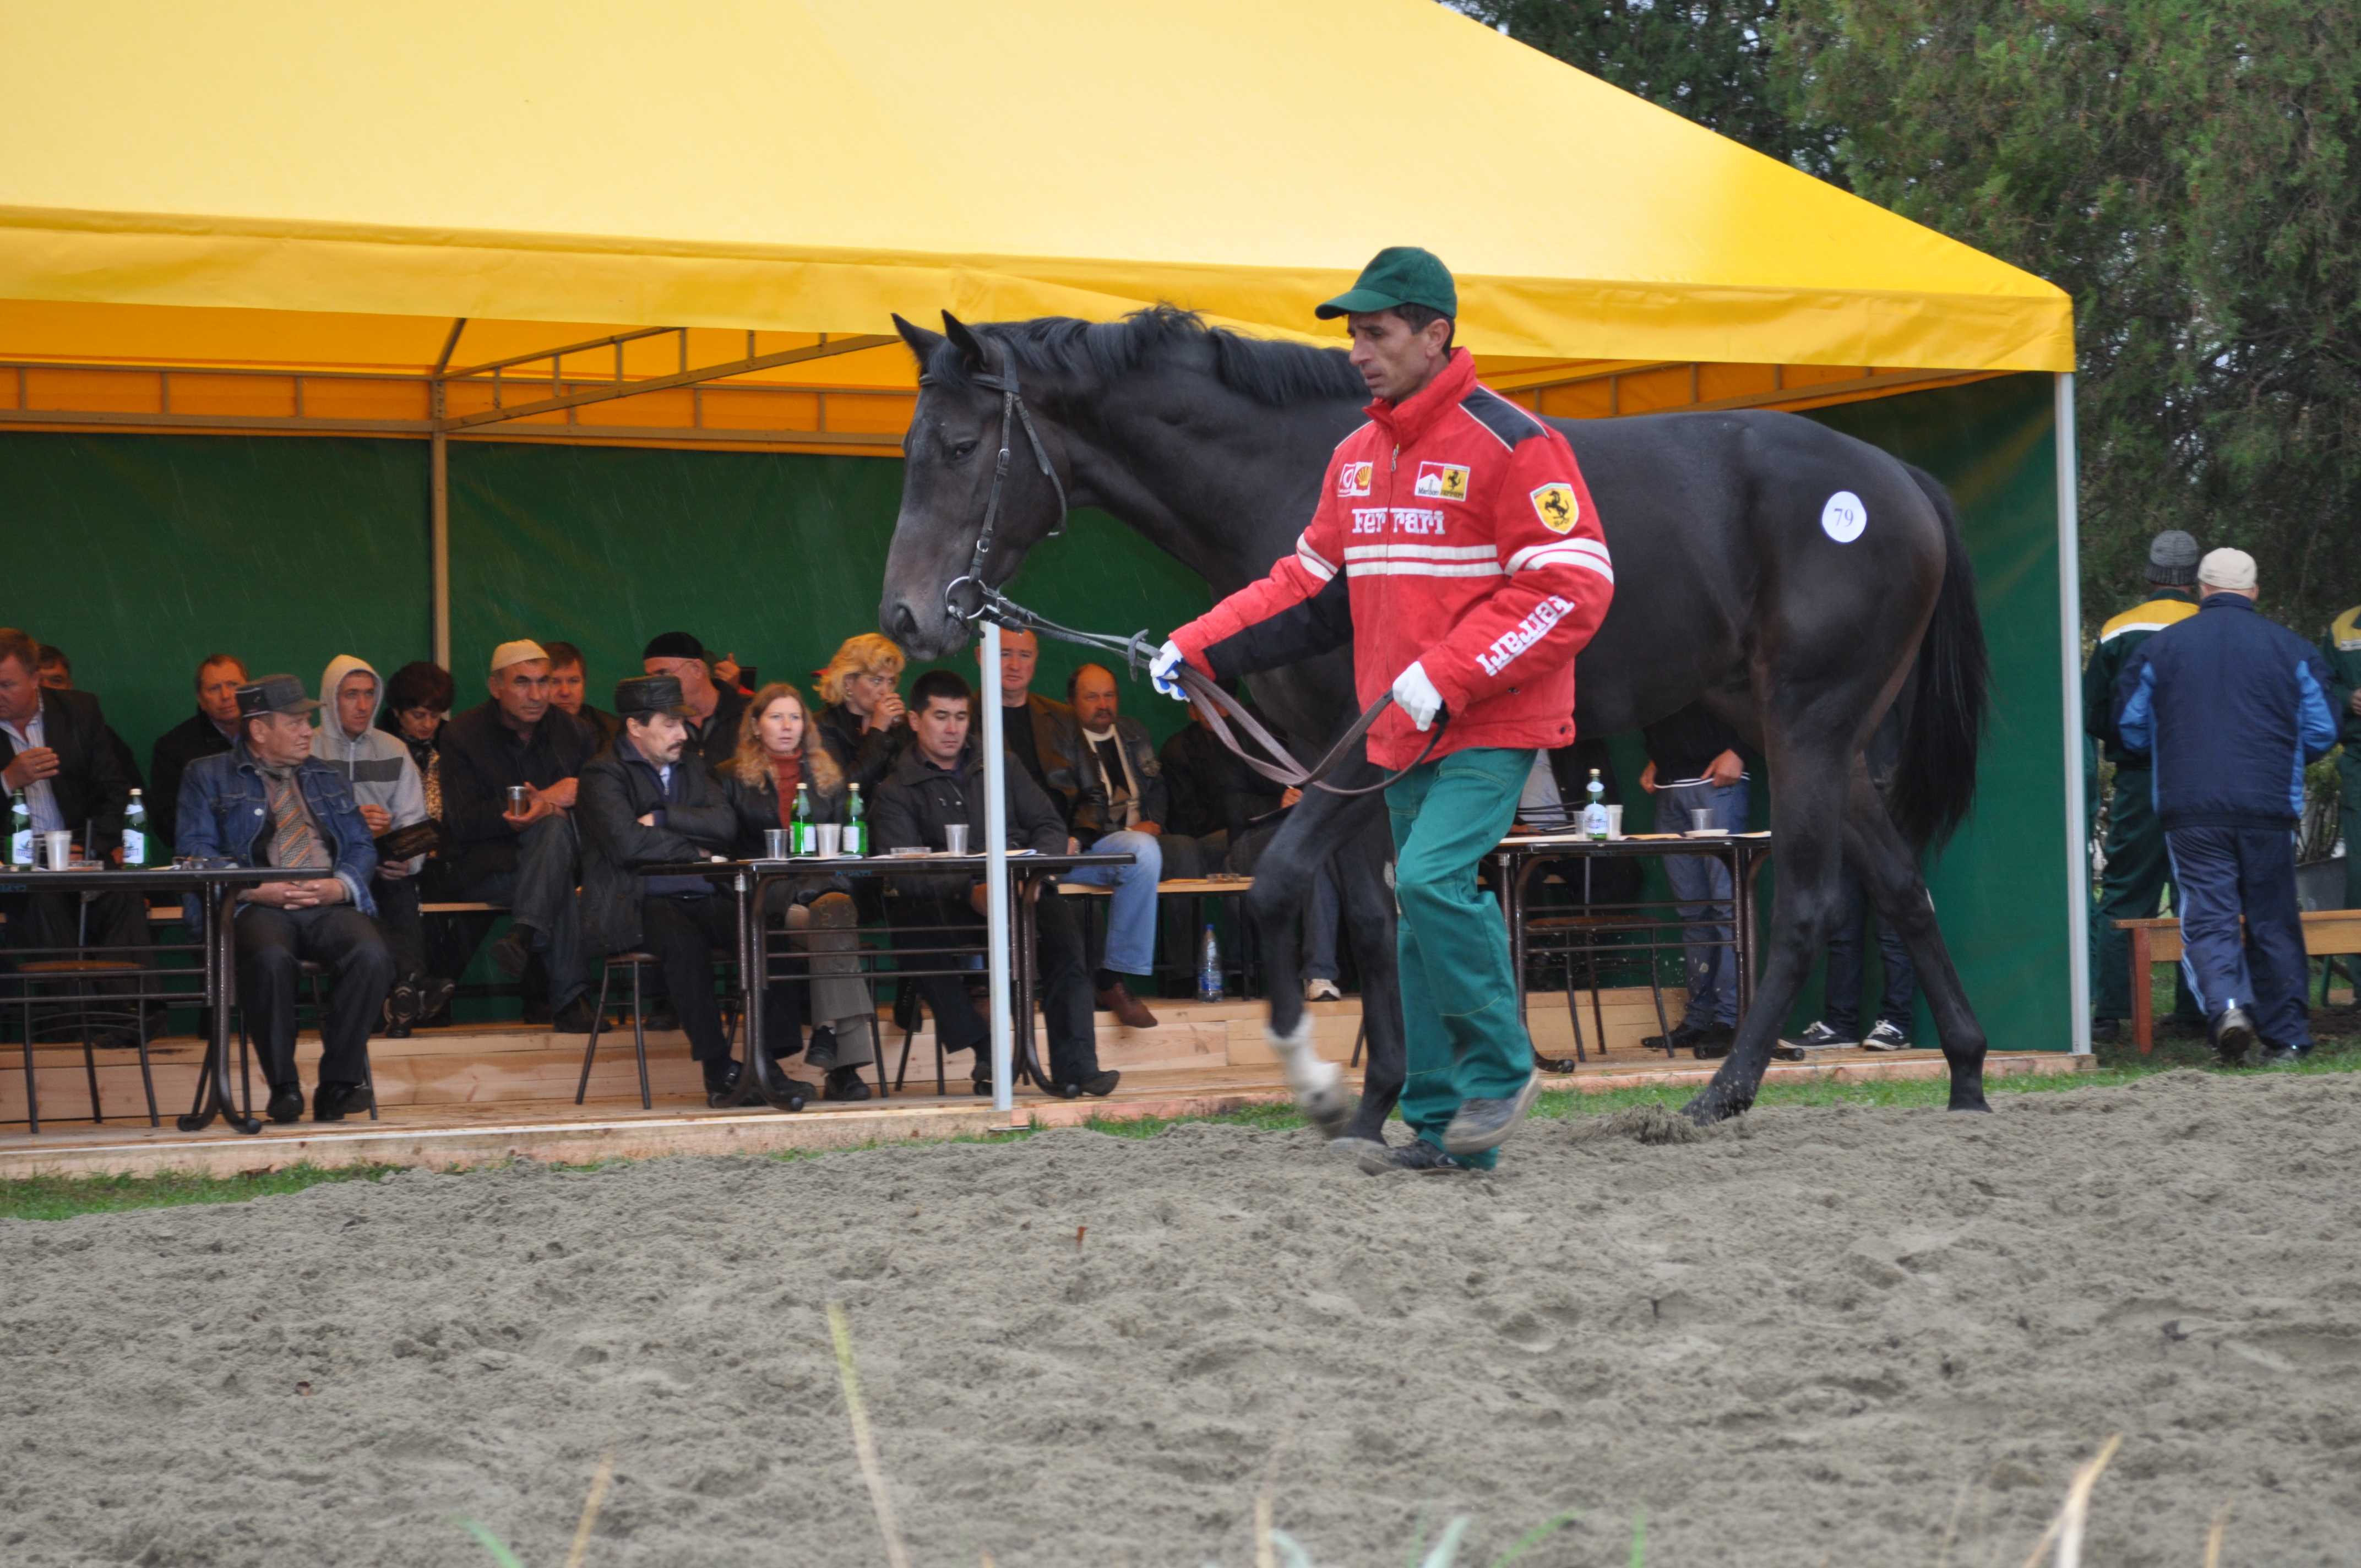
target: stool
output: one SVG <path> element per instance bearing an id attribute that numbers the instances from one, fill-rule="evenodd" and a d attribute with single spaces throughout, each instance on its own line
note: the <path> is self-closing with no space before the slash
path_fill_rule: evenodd
<path id="1" fill-rule="evenodd" d="M 605 1007 L 615 968 L 621 966 L 629 969 L 631 990 L 631 1011 L 636 1060 L 643 1110 L 653 1108 L 644 1036 L 642 968 L 660 965 L 660 958 L 647 950 L 632 950 L 606 956 L 601 961 L 601 983 L 593 1014 L 577 1098 L 577 1106 L 584 1102 L 598 1040 L 606 1021 Z M 733 1004 L 725 1007 L 726 1041 L 733 1047 L 738 1011 Z M 719 961 L 735 961 L 732 954 L 716 948 L 713 957 Z"/>
<path id="2" fill-rule="evenodd" d="M 68 1015 L 75 1038 L 44 1042 L 36 1038 L 42 1031 L 34 1017 L 35 985 L 45 982 L 71 986 L 67 1000 L 81 1003 L 100 1000 L 90 988 L 98 976 L 139 972 L 142 965 L 127 960 L 78 959 L 27 961 L 16 971 L 25 977 L 25 1072 L 29 1134 L 38 1135 L 39 1128 L 34 1052 L 41 1044 L 65 1049 L 78 1041 L 84 1055 L 93 1124 L 103 1124 L 103 1107 L 95 1069 L 93 1025 L 128 1027 L 135 1035 L 152 1127 L 159 1124 L 152 1080 L 144 1003 L 135 998 L 126 1005 L 76 1006 Z"/>
<path id="3" fill-rule="evenodd" d="M 237 1028 L 241 1092 L 244 1098 L 244 1114 L 250 1120 L 252 1116 L 248 1039 L 244 1011 L 239 1007 Z M 313 959 L 298 959 L 299 978 L 308 981 L 315 1027 L 319 1027 L 321 982 L 326 974 L 325 967 Z M 363 1055 L 364 1085 L 368 1089 L 368 1116 L 372 1122 L 379 1119 L 374 1092 L 373 1069 L 365 1044 Z"/>

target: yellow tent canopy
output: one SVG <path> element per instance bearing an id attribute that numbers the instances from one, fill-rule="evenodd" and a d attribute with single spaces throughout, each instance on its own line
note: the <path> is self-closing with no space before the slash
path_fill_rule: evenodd
<path id="1" fill-rule="evenodd" d="M 1858 394 L 1960 373 L 2071 369 L 2070 303 L 2059 290 L 1559 64 L 1430 0 L 1089 0 L 993 7 L 947 1 L 706 0 L 689 7 L 588 0 L 358 6 L 257 0 L 217 5 L 93 0 L 0 13 L 0 417 L 403 429 L 434 418 L 426 375 L 503 361 L 501 408 L 664 375 L 680 384 L 632 398 L 627 416 L 587 403 L 500 424 L 502 433 L 723 436 L 707 400 L 775 394 L 744 420 L 815 444 L 882 445 L 898 435 L 911 376 L 887 317 L 1113 316 L 1163 300 L 1256 332 L 1325 335 L 1310 313 L 1384 244 L 1423 243 L 1458 274 L 1462 335 L 1495 379 L 1567 413 Z M 446 418 L 491 409 L 490 371 L 445 388 Z M 103 374 L 127 366 L 181 368 L 176 389 Z M 228 373 L 294 368 L 312 378 L 263 383 Z M 683 373 L 748 367 L 700 392 Z"/>

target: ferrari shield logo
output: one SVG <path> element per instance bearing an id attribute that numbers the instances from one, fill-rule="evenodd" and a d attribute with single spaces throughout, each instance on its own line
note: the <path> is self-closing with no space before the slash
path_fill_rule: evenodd
<path id="1" fill-rule="evenodd" d="M 1346 463 L 1340 468 L 1336 493 L 1341 498 L 1367 497 L 1370 495 L 1373 477 L 1373 463 L 1369 462 Z"/>
<path id="2" fill-rule="evenodd" d="M 1531 499 L 1542 522 L 1554 532 L 1564 534 L 1571 532 L 1579 519 L 1579 507 L 1576 493 L 1570 485 L 1563 482 L 1551 482 L 1531 491 Z"/>
<path id="3" fill-rule="evenodd" d="M 1455 501 L 1466 501 L 1469 470 L 1466 466 L 1426 461 L 1421 463 L 1415 484 L 1415 492 L 1419 497 Z"/>

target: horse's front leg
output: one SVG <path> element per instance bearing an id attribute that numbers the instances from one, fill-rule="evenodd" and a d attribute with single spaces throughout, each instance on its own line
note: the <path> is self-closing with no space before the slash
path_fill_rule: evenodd
<path id="1" fill-rule="evenodd" d="M 1359 1103 L 1343 1141 L 1384 1142 L 1383 1125 L 1399 1101 L 1406 1069 L 1405 1036 L 1397 971 L 1399 956 L 1397 914 L 1390 877 L 1393 852 L 1390 826 L 1380 795 L 1363 797 L 1350 815 L 1355 825 L 1334 863 L 1343 898 L 1345 924 L 1361 981 L 1361 1007 L 1367 1058 Z"/>
<path id="2" fill-rule="evenodd" d="M 1301 1110 L 1323 1135 L 1333 1140 L 1343 1133 L 1351 1112 L 1350 1097 L 1337 1064 L 1320 1058 L 1313 1045 L 1312 1021 L 1303 1005 L 1297 930 L 1298 916 L 1311 895 L 1317 873 L 1352 836 L 1366 802 L 1309 789 L 1253 865 L 1253 885 L 1246 900 L 1261 943 L 1269 991 L 1266 1033 Z"/>

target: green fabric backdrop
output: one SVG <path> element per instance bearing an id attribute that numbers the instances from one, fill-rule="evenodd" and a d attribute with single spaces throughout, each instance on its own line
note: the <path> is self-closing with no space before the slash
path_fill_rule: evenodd
<path id="1" fill-rule="evenodd" d="M 352 652 L 387 670 L 430 653 L 425 448 L 412 441 L 0 433 L 0 620 L 61 644 L 144 762 L 154 736 L 188 716 L 196 659 L 219 648 L 314 683 L 331 655 Z M 654 632 L 681 628 L 772 676 L 804 682 L 845 636 L 871 628 L 900 484 L 900 464 L 875 458 L 459 444 L 450 453 L 454 655 L 463 706 L 477 700 L 489 648 L 511 637 L 566 638 L 586 649 L 596 695 L 638 666 L 637 652 Z M 1927 467 L 1952 489 L 1973 560 L 1994 669 L 1995 705 L 1972 819 L 1933 865 L 1930 881 L 1945 932 L 1995 1047 L 2067 1049 L 2070 1038 L 2065 878 L 2058 872 L 2063 806 L 2053 420 L 2050 378 L 2028 374 L 1825 410 L 1812 416 Z M 1049 616 L 1097 629 L 1166 630 L 1207 605 L 1204 585 L 1101 513 L 1082 512 L 1058 543 L 1038 552 L 1012 591 Z M 1614 741 L 1633 828 L 1648 827 L 1636 736 Z M 1127 684 L 1125 704 L 1161 736 L 1185 711 Z M 1078 657 L 1057 645 L 1045 650 L 1038 689 L 1058 693 Z M 1817 981 L 1792 1021 L 1817 1015 Z M 1756 822 L 1767 821 L 1767 794 L 1757 773 Z"/>

